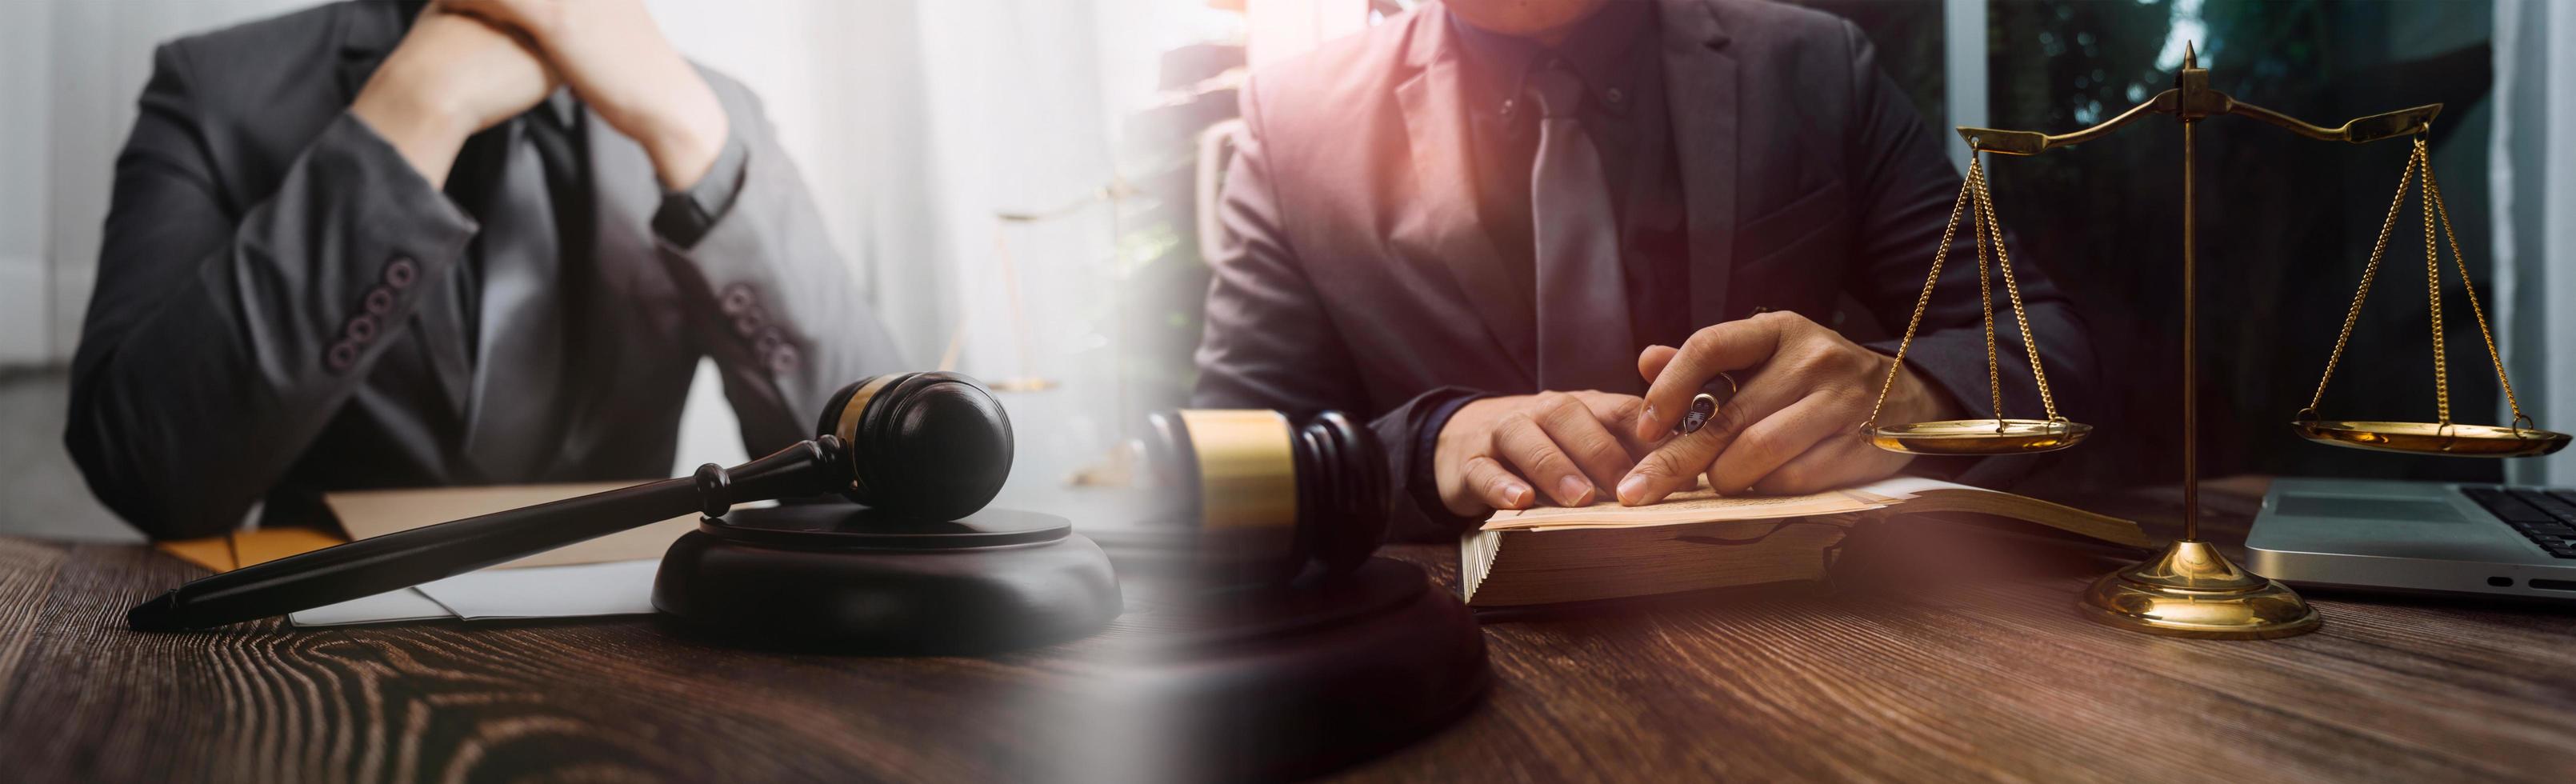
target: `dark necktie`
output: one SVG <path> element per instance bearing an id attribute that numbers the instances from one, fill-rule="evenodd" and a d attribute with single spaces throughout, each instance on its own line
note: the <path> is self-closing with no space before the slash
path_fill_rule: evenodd
<path id="1" fill-rule="evenodd" d="M 1533 239 L 1536 265 L 1537 346 L 1539 387 L 1548 390 L 1596 389 L 1634 393 L 1644 387 L 1635 370 L 1635 355 L 1618 244 L 1618 227 L 1600 157 L 1577 116 L 1584 95 L 1581 81 L 1560 61 L 1551 61 L 1532 74 L 1529 84 L 1541 109 L 1540 140 L 1532 174 Z"/>
<path id="2" fill-rule="evenodd" d="M 473 412 L 466 450 L 488 481 L 523 482 L 540 480 L 558 457 L 566 337 L 562 274 L 590 244 L 587 190 L 571 128 L 557 117 L 564 107 L 542 104 L 516 121 L 494 193 L 494 213 L 486 223 L 480 280 L 480 323 Z"/>

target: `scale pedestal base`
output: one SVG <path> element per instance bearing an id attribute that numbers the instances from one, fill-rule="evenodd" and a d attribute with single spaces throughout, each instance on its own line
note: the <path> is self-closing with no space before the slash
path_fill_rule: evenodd
<path id="1" fill-rule="evenodd" d="M 2103 576 L 2089 587 L 2077 603 L 2079 611 L 2092 620 L 2124 629 L 2168 636 L 2211 639 L 2266 639 L 2292 636 L 2316 630 L 2322 621 L 2314 609 L 2286 585 L 2244 571 L 2206 542 L 2185 539 L 2173 542 L 2157 557 Z"/>

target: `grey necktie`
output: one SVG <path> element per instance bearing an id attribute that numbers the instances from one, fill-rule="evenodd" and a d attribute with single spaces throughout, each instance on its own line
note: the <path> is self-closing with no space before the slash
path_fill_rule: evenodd
<path id="1" fill-rule="evenodd" d="M 540 118 L 524 117 L 514 120 L 491 216 L 485 223 L 482 241 L 479 344 L 466 452 L 490 482 L 538 482 L 555 461 L 561 423 L 554 405 L 560 399 L 564 333 L 559 297 L 562 254 L 542 146 L 531 136 L 556 130 L 536 127 Z"/>
<path id="2" fill-rule="evenodd" d="M 1618 227 L 1599 155 L 1577 116 L 1584 93 L 1581 81 L 1560 61 L 1552 61 L 1532 74 L 1529 84 L 1541 109 L 1540 140 L 1532 175 L 1533 236 L 1537 271 L 1536 280 L 1538 372 L 1541 389 L 1637 391 L 1644 386 L 1634 370 L 1637 348 L 1632 341 L 1618 241 Z"/>

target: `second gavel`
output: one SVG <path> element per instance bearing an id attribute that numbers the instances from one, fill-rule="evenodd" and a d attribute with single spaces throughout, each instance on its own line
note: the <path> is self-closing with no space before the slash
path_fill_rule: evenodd
<path id="1" fill-rule="evenodd" d="M 1151 414 L 1142 443 L 1144 461 L 1156 484 L 1173 490 L 1165 516 L 1197 531 L 1196 561 L 1207 578 L 1225 584 L 1255 585 L 1284 583 L 1304 575 L 1348 572 L 1366 560 L 1384 539 L 1387 524 L 1388 480 L 1385 457 L 1370 431 L 1339 412 L 1326 411 L 1298 421 L 1270 410 L 1182 410 Z"/>

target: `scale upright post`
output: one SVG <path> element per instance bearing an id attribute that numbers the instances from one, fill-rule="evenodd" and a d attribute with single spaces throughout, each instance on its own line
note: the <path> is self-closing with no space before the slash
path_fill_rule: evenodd
<path id="1" fill-rule="evenodd" d="M 2197 64 L 2196 49 L 2187 45 L 2185 60 L 2177 77 L 2171 113 L 2180 121 L 2183 134 L 2184 211 L 2182 236 L 2183 270 L 2182 422 L 2183 534 L 2155 558 L 2109 573 L 2092 584 L 2081 597 L 2078 608 L 2089 618 L 2117 627 L 2170 636 L 2252 639 L 2292 636 L 2317 629 L 2322 621 L 2314 609 L 2286 585 L 2243 570 L 2199 536 L 2197 361 L 2197 223 L 2196 142 L 2198 122 L 2211 115 L 2228 113 L 2233 100 L 2208 88 L 2208 72 Z"/>
<path id="2" fill-rule="evenodd" d="M 2180 121 L 2183 133 L 2184 214 L 2182 231 L 2184 324 L 2182 357 L 2183 535 L 2155 557 L 2104 576 L 2090 586 L 2078 602 L 2079 611 L 2091 619 L 2120 628 L 2171 636 L 2229 639 L 2277 638 L 2309 632 L 2321 625 L 2319 615 L 2288 586 L 2245 571 L 2199 536 L 2197 369 L 2197 125 L 2204 118 L 2230 114 L 2260 120 L 2310 138 L 2358 143 L 2423 134 L 2442 106 L 2434 104 L 2352 120 L 2338 128 L 2323 128 L 2241 101 L 2209 87 L 2208 71 L 2197 64 L 2196 48 L 2188 48 L 2174 87 L 2099 125 L 2064 134 L 1962 127 L 1957 130 L 1974 151 L 2026 156 L 2095 139 L 2154 114 L 2168 114 Z"/>

